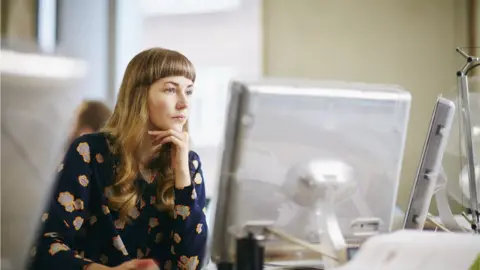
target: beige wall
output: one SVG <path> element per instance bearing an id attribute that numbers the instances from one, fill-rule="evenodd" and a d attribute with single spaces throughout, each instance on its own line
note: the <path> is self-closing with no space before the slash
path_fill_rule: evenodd
<path id="1" fill-rule="evenodd" d="M 34 0 L 1 0 L 1 30 L 2 38 L 16 39 L 20 39 L 26 42 L 36 42 L 36 4 Z"/>
<path id="2" fill-rule="evenodd" d="M 401 85 L 410 91 L 413 98 L 407 142 L 398 201 L 402 209 L 406 206 L 425 136 L 434 101 L 437 95 L 453 89 L 456 82 L 455 72 L 464 61 L 455 53 L 455 46 L 465 44 L 464 17 L 464 0 L 404 0 L 400 1 L 388 0 L 364 0 L 360 1 L 332 0 L 264 0 L 264 71 L 269 76 L 303 77 L 319 79 L 358 81 L 370 83 L 388 83 Z"/>

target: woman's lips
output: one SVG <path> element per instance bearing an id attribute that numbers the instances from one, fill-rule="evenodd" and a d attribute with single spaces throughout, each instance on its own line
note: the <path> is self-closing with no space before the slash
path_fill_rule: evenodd
<path id="1" fill-rule="evenodd" d="M 172 119 L 181 121 L 185 120 L 186 117 L 183 115 L 179 115 L 181 116 L 176 116 L 172 117 Z"/>

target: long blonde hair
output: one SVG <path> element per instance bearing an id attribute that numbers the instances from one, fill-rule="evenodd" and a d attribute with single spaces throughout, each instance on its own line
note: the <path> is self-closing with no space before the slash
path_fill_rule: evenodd
<path id="1" fill-rule="evenodd" d="M 148 91 L 151 85 L 160 79 L 171 76 L 182 76 L 194 81 L 196 76 L 194 66 L 185 56 L 178 52 L 160 48 L 152 48 L 139 53 L 129 62 L 122 81 L 113 113 L 103 131 L 115 138 L 111 151 L 120 156 L 120 164 L 113 187 L 113 193 L 109 198 L 109 207 L 120 212 L 120 218 L 126 220 L 131 212 L 136 206 L 140 195 L 134 183 L 139 175 L 139 162 L 137 152 L 148 136 L 149 116 L 147 104 Z M 160 156 L 160 168 L 157 177 L 157 207 L 163 209 L 173 209 L 173 199 L 174 174 L 168 153 Z"/>

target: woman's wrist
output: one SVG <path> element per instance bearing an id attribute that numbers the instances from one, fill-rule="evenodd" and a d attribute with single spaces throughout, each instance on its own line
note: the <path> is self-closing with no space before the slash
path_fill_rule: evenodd
<path id="1" fill-rule="evenodd" d="M 183 188 L 187 187 L 191 185 L 191 182 L 190 173 L 188 169 L 182 169 L 182 170 L 175 172 L 175 187 L 180 189 Z"/>

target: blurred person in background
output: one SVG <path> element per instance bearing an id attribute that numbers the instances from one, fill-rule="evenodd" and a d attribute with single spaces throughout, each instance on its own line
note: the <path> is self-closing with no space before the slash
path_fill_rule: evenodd
<path id="1" fill-rule="evenodd" d="M 42 216 L 42 225 L 32 253 L 31 269 L 118 269 L 201 269 L 203 262 L 208 231 L 205 214 L 205 192 L 201 162 L 199 156 L 189 149 L 187 126 L 189 102 L 196 76 L 194 66 L 186 57 L 178 52 L 154 47 L 135 56 L 127 66 L 112 116 L 100 132 L 83 135 L 73 141 L 58 169 L 58 176 L 46 211 Z"/>
<path id="2" fill-rule="evenodd" d="M 110 117 L 112 113 L 109 107 L 104 103 L 100 101 L 92 100 L 84 100 L 77 109 L 74 125 L 72 130 L 68 138 L 68 146 L 78 137 L 83 135 L 100 131 L 100 129 L 104 127 Z"/>

